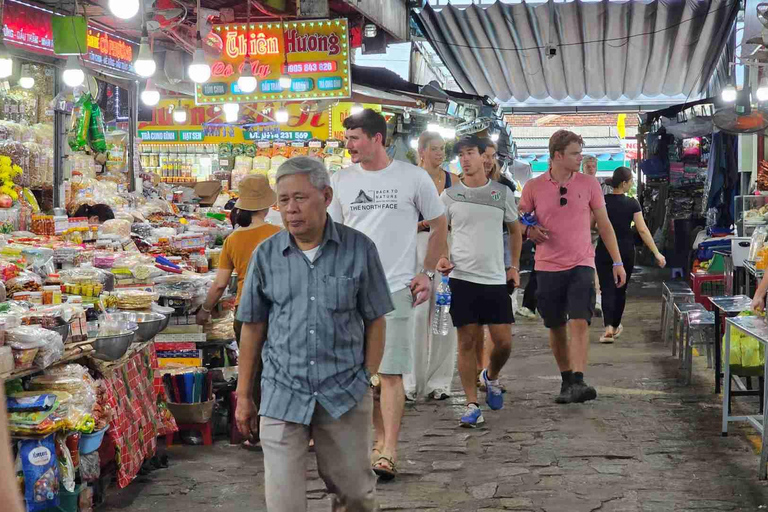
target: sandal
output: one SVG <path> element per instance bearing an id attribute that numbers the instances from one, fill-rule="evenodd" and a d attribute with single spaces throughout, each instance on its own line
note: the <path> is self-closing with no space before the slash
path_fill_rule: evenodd
<path id="1" fill-rule="evenodd" d="M 622 325 L 620 324 L 616 329 L 613 336 L 614 338 L 618 338 L 623 332 L 624 329 Z"/>
<path id="2" fill-rule="evenodd" d="M 605 334 L 599 338 L 599 342 L 602 343 L 609 344 L 614 342 L 615 333 L 607 333 Z"/>
<path id="3" fill-rule="evenodd" d="M 372 466 L 373 471 L 379 476 L 379 478 L 385 481 L 389 481 L 395 478 L 397 473 L 396 466 L 394 459 L 381 455 Z"/>
<path id="4" fill-rule="evenodd" d="M 240 446 L 244 449 L 250 451 L 258 452 L 262 451 L 262 447 L 261 446 L 260 441 L 253 441 L 247 440 L 242 442 Z"/>
<path id="5" fill-rule="evenodd" d="M 371 451 L 370 461 L 372 466 L 378 460 L 381 455 L 381 451 L 377 448 L 373 448 Z"/>

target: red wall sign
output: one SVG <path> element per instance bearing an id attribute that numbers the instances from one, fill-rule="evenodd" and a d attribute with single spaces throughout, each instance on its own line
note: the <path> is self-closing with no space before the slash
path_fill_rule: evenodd
<path id="1" fill-rule="evenodd" d="M 57 14 L 49 10 L 15 0 L 5 0 L 2 12 L 4 42 L 21 47 L 30 51 L 53 55 L 53 39 L 51 17 Z M 83 59 L 95 65 L 128 73 L 134 73 L 132 63 L 134 57 L 138 51 L 138 45 L 126 39 L 90 25 L 87 30 L 86 43 L 87 53 L 83 54 Z"/>
<path id="2" fill-rule="evenodd" d="M 3 36 L 4 42 L 20 46 L 27 50 L 40 53 L 53 54 L 53 38 L 51 21 L 52 11 L 12 0 L 5 0 L 3 7 Z"/>

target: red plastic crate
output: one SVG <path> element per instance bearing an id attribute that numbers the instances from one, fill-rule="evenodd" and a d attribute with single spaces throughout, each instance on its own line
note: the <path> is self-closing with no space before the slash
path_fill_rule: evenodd
<path id="1" fill-rule="evenodd" d="M 690 272 L 690 284 L 695 298 L 695 302 L 704 306 L 707 310 L 711 311 L 713 307 L 707 297 L 725 296 L 725 278 L 724 274 L 713 274 L 694 272 Z"/>

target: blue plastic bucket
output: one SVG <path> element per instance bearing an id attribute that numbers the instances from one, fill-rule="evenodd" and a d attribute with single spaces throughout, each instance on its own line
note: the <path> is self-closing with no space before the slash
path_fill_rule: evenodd
<path id="1" fill-rule="evenodd" d="M 79 443 L 79 450 L 80 454 L 88 454 L 98 450 L 102 443 L 103 439 L 108 427 L 106 427 L 100 431 L 96 431 L 90 434 L 82 434 Z"/>

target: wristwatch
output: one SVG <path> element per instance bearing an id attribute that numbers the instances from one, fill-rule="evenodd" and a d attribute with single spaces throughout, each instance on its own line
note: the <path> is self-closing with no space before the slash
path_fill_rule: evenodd
<path id="1" fill-rule="evenodd" d="M 422 269 L 420 273 L 422 273 L 426 275 L 430 281 L 434 280 L 435 274 L 435 272 L 433 271 L 429 271 L 425 269 Z"/>

